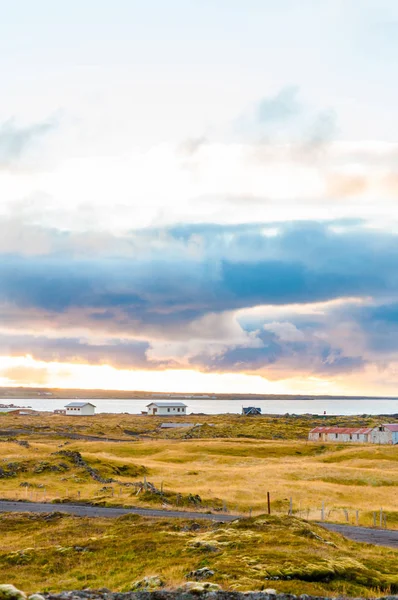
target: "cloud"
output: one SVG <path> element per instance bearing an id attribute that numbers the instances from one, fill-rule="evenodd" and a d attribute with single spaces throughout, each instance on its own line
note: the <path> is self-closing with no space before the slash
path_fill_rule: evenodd
<path id="1" fill-rule="evenodd" d="M 274 96 L 262 99 L 258 104 L 256 108 L 256 119 L 261 123 L 277 123 L 298 115 L 302 109 L 298 98 L 299 88 L 296 86 L 284 87 Z"/>
<path id="2" fill-rule="evenodd" d="M 15 335 L 0 335 L 0 355 L 19 357 L 29 354 L 36 360 L 47 362 L 58 362 L 99 365 L 106 364 L 120 368 L 136 369 L 141 368 L 164 368 L 168 365 L 166 361 L 147 360 L 146 354 L 150 346 L 147 341 L 109 338 L 104 340 L 88 340 L 83 338 L 53 337 L 13 334 Z"/>
<path id="3" fill-rule="evenodd" d="M 341 173 L 337 172 L 332 173 L 326 173 L 325 178 L 326 195 L 331 198 L 344 199 L 354 196 L 359 196 L 366 192 L 369 187 L 369 180 L 365 175 Z"/>
<path id="4" fill-rule="evenodd" d="M 104 252 L 87 254 L 80 235 L 60 236 L 60 232 L 49 230 L 44 233 L 53 241 L 48 254 L 2 254 L 0 262 L 0 354 L 12 356 L 32 355 L 36 360 L 71 363 L 109 364 L 120 368 L 141 369 L 189 368 L 218 372 L 232 371 L 257 372 L 270 378 L 285 378 L 293 374 L 331 376 L 363 369 L 367 365 L 393 360 L 398 348 L 398 280 L 395 273 L 398 260 L 398 235 L 368 228 L 359 222 L 272 223 L 229 226 L 217 225 L 186 225 L 131 233 L 123 238 L 108 236 Z"/>
<path id="5" fill-rule="evenodd" d="M 15 119 L 11 119 L 0 125 L 0 166 L 6 166 L 20 159 L 25 153 L 31 149 L 32 145 L 39 141 L 45 136 L 56 128 L 58 124 L 58 119 L 53 118 L 28 126 L 22 127 L 17 125 Z"/>
<path id="6" fill-rule="evenodd" d="M 32 367 L 19 365 L 21 366 L 14 366 L 1 370 L 1 376 L 7 379 L 10 383 L 20 385 L 46 385 L 49 381 L 49 373 L 47 368 L 43 367 Z"/>

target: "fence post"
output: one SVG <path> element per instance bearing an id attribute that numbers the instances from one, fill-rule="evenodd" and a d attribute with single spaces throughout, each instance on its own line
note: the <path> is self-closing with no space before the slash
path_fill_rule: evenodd
<path id="1" fill-rule="evenodd" d="M 360 511 L 356 510 L 356 525 L 359 526 L 359 512 Z"/>
<path id="2" fill-rule="evenodd" d="M 271 509 L 270 496 L 270 492 L 267 492 L 267 501 L 268 515 L 271 515 Z"/>
<path id="3" fill-rule="evenodd" d="M 292 497 L 290 497 L 289 508 L 289 513 L 288 511 L 289 516 L 292 516 L 293 514 L 293 501 Z"/>

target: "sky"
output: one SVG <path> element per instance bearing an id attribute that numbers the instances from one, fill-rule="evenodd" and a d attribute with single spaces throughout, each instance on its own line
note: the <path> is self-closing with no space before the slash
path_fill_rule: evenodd
<path id="1" fill-rule="evenodd" d="M 394 0 L 244 0 L 93 0 L 61 2 L 50 0 L 0 0 L 0 385 L 174 391 L 398 396 L 398 140 L 397 117 L 398 3 Z"/>

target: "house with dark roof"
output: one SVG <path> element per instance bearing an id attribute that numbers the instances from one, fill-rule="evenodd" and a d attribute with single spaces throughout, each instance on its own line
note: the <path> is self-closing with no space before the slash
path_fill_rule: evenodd
<path id="1" fill-rule="evenodd" d="M 256 416 L 261 415 L 261 408 L 257 407 L 242 407 L 242 415 L 247 416 Z"/>

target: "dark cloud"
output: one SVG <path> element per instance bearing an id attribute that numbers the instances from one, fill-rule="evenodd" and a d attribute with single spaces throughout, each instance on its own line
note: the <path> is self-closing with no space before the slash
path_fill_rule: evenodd
<path id="1" fill-rule="evenodd" d="M 31 307 L 61 313 L 72 308 L 91 308 L 111 311 L 117 308 L 128 318 L 158 323 L 163 320 L 189 321 L 203 314 L 266 304 L 277 305 L 323 301 L 341 297 L 397 293 L 398 236 L 360 227 L 350 227 L 338 233 L 326 224 L 314 223 L 279 224 L 279 235 L 267 236 L 267 226 L 255 225 L 230 227 L 216 226 L 187 226 L 170 228 L 167 232 L 168 242 L 158 251 L 148 240 L 147 255 L 91 258 L 75 255 L 30 256 L 2 255 L 0 263 L 0 300 L 22 307 Z M 200 236 L 201 254 L 193 256 L 188 252 L 191 235 Z"/>
<path id="2" fill-rule="evenodd" d="M 146 353 L 150 346 L 148 342 L 135 340 L 109 339 L 104 342 L 99 341 L 90 343 L 84 339 L 59 337 L 54 339 L 45 336 L 21 335 L 0 335 L 0 355 L 19 356 L 29 353 L 37 360 L 48 362 L 52 361 L 74 363 L 84 363 L 97 365 L 106 364 L 122 368 L 136 369 L 141 368 L 163 368 L 168 365 L 168 361 L 147 361 Z"/>
<path id="3" fill-rule="evenodd" d="M 127 240 L 115 239 L 115 247 L 130 248 L 127 255 L 111 250 L 110 256 L 86 254 L 79 244 L 74 250 L 74 237 L 70 237 L 67 245 L 50 254 L 29 256 L 3 254 L 0 258 L 0 295 L 3 338 L 0 342 L 0 353 L 8 355 L 32 354 L 37 359 L 112 365 L 127 368 L 159 368 L 190 365 L 205 370 L 332 374 L 349 372 L 362 366 L 379 355 L 398 350 L 398 326 L 398 235 L 367 228 L 358 222 L 329 223 L 314 222 L 226 226 L 216 225 L 187 225 L 160 230 L 131 233 Z M 274 316 L 244 318 L 232 325 L 232 316 L 218 329 L 217 324 L 227 312 L 265 305 L 290 310 L 288 306 L 332 301 L 342 299 L 318 314 L 287 313 L 281 323 L 272 323 Z M 16 335 L 5 330 L 37 331 L 41 329 L 53 331 L 51 338 L 42 334 Z M 173 358 L 173 351 L 162 361 L 162 345 L 169 343 L 171 348 L 183 343 Z M 192 237 L 200 240 L 199 252 L 190 253 Z M 359 333 L 357 347 L 350 346 L 351 330 Z M 365 298 L 367 303 L 351 304 L 351 297 Z M 90 332 L 84 335 L 67 333 L 74 330 Z"/>

